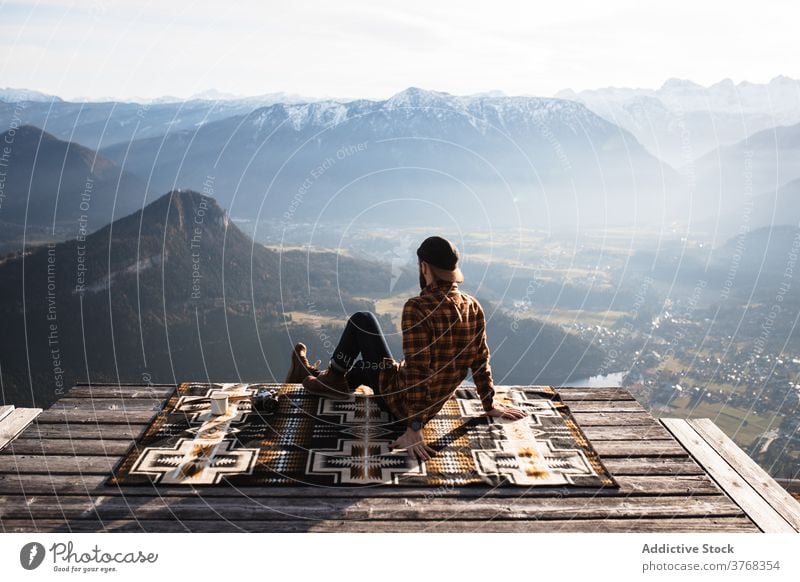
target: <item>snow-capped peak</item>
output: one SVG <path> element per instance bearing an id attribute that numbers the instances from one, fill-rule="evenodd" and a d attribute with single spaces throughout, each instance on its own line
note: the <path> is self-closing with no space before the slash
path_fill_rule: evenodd
<path id="1" fill-rule="evenodd" d="M 0 89 L 0 102 L 13 103 L 27 101 L 45 102 L 54 101 L 59 102 L 63 100 L 59 97 L 43 93 L 38 91 L 21 88 L 15 88 L 7 87 Z"/>
<path id="2" fill-rule="evenodd" d="M 457 96 L 446 93 L 410 87 L 383 101 L 323 101 L 311 103 L 282 103 L 256 110 L 251 117 L 253 123 L 262 130 L 284 124 L 297 131 L 310 127 L 324 127 L 343 123 L 355 117 L 369 119 L 373 113 L 383 112 L 390 119 L 398 115 L 403 118 L 421 114 L 438 119 L 440 124 L 457 119 L 465 120 L 481 132 L 486 132 L 492 127 L 515 131 L 531 126 L 556 121 L 577 131 L 591 127 L 606 130 L 610 127 L 607 122 L 591 112 L 581 103 L 562 99 L 521 96 L 510 97 L 491 93 Z"/>
<path id="3" fill-rule="evenodd" d="M 426 90 L 415 87 L 410 87 L 388 98 L 384 103 L 384 108 L 389 109 L 404 107 L 428 107 L 445 105 L 453 99 L 453 96 L 447 93 Z"/>

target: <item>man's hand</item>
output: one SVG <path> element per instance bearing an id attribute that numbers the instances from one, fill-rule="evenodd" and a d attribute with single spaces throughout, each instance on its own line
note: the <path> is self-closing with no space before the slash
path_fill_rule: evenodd
<path id="1" fill-rule="evenodd" d="M 492 410 L 486 412 L 487 417 L 488 416 L 504 418 L 509 418 L 515 420 L 528 416 L 529 412 L 515 407 L 505 405 L 494 401 Z"/>
<path id="2" fill-rule="evenodd" d="M 422 462 L 430 458 L 438 452 L 425 443 L 422 434 L 422 430 L 417 431 L 407 428 L 404 434 L 395 440 L 389 443 L 390 449 L 399 448 L 406 449 L 409 455 L 416 458 Z"/>

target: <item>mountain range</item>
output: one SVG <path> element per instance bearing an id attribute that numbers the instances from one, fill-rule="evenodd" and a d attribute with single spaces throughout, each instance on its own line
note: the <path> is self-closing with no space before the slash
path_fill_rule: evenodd
<path id="1" fill-rule="evenodd" d="M 249 113 L 255 109 L 279 103 L 291 103 L 310 102 L 315 100 L 288 93 L 271 93 L 257 96 L 237 97 L 210 90 L 186 99 L 165 97 L 144 101 L 120 101 L 111 99 L 90 101 L 80 100 L 71 101 L 29 90 L 5 88 L 0 90 L 0 127 L 10 127 L 14 125 L 34 125 L 65 141 L 75 142 L 95 150 L 116 144 L 149 137 L 156 137 L 174 131 L 195 129 L 207 123 L 228 117 Z"/>
<path id="2" fill-rule="evenodd" d="M 738 231 L 740 209 L 752 199 L 766 200 L 800 176 L 800 102 L 796 80 L 778 76 L 767 84 L 720 82 L 709 87 L 673 78 L 656 90 L 615 88 L 559 93 L 560 98 L 510 97 L 494 92 L 463 96 L 411 88 L 384 100 L 309 100 L 284 94 L 245 98 L 212 92 L 184 101 L 156 100 L 146 103 L 45 101 L 45 95 L 14 102 L 25 90 L 4 90 L 0 118 L 11 124 L 29 123 L 45 129 L 45 135 L 98 152 L 84 155 L 116 164 L 115 170 L 142 181 L 129 193 L 115 196 L 124 213 L 144 206 L 159 193 L 185 187 L 212 194 L 234 219 L 290 224 L 373 222 L 395 226 L 456 224 L 467 228 L 526 227 L 560 230 L 614 226 L 700 230 L 726 236 Z M 50 176 L 63 171 L 58 156 L 36 158 L 36 143 L 17 145 Z M 790 221 L 783 213 L 775 213 L 776 225 Z M 34 171 L 18 162 L 20 176 Z M 19 215 L 8 220 L 0 220 L 19 227 Z M 49 187 L 51 198 L 62 194 Z"/>
<path id="3" fill-rule="evenodd" d="M 155 189 L 178 185 L 199 189 L 211 179 L 220 202 L 235 217 L 255 217 L 262 220 L 280 220 L 287 215 L 294 221 L 386 221 L 388 216 L 394 225 L 457 223 L 470 226 L 507 225 L 574 227 L 578 224 L 658 223 L 682 207 L 679 198 L 665 193 L 680 190 L 679 175 L 646 152 L 629 133 L 600 118 L 579 103 L 556 99 L 477 97 L 460 97 L 412 88 L 383 101 L 324 102 L 275 105 L 157 138 L 143 139 L 102 149 L 101 153 L 138 175 L 146 175 Z"/>
<path id="4" fill-rule="evenodd" d="M 576 92 L 569 89 L 557 93 L 557 97 L 579 101 L 604 118 L 627 129 L 652 153 L 676 168 L 684 167 L 693 160 L 720 148 L 744 140 L 750 135 L 769 128 L 800 123 L 800 81 L 783 76 L 779 76 L 764 84 L 743 81 L 738 84 L 727 78 L 707 87 L 684 79 L 668 79 L 659 89 L 620 88 L 612 87 Z"/>

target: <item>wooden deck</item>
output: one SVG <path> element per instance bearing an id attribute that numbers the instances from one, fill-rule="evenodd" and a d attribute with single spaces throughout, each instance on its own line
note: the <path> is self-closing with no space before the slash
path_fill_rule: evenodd
<path id="1" fill-rule="evenodd" d="M 617 490 L 562 488 L 472 487 L 431 490 L 423 487 L 321 488 L 315 487 L 217 487 L 201 491 L 185 486 L 106 487 L 103 481 L 175 389 L 174 385 L 77 386 L 34 421 L 0 451 L 0 527 L 4 532 L 97 531 L 225 531 L 280 532 L 288 531 L 589 532 L 726 532 L 798 531 L 800 505 L 765 474 L 757 474 L 742 451 L 707 422 L 693 425 L 677 420 L 662 423 L 650 415 L 626 390 L 618 388 L 556 388 L 621 488 Z"/>

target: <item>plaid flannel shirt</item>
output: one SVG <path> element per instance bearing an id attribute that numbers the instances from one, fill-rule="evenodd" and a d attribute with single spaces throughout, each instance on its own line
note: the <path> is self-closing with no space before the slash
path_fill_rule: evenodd
<path id="1" fill-rule="evenodd" d="M 407 425 L 416 420 L 424 424 L 436 415 L 460 385 L 470 369 L 485 412 L 492 409 L 494 392 L 489 349 L 487 344 L 485 314 L 478 300 L 469 294 L 460 292 L 457 283 L 435 281 L 423 289 L 420 294 L 407 300 L 403 308 L 401 323 L 404 359 L 400 362 L 387 358 L 379 373 L 380 391 L 389 410 L 400 420 L 405 420 Z"/>

